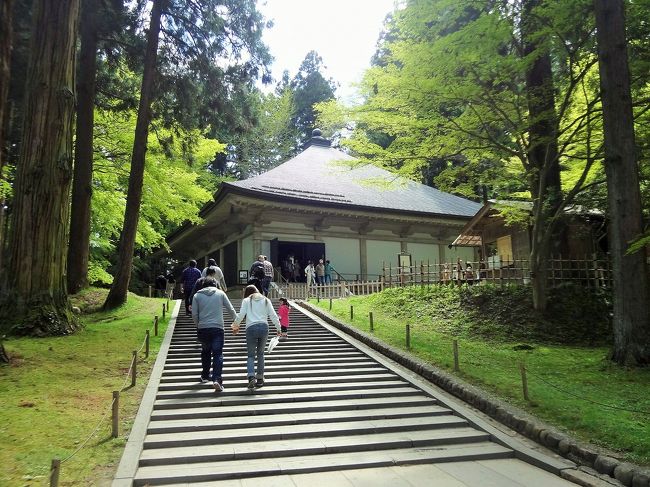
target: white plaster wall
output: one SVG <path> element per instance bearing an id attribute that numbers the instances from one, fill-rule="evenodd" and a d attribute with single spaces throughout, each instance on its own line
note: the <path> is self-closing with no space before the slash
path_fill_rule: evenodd
<path id="1" fill-rule="evenodd" d="M 333 267 L 340 273 L 345 275 L 345 277 L 352 277 L 349 275 L 355 275 L 360 273 L 360 251 L 358 239 L 350 239 L 331 237 L 324 237 L 323 241 L 325 244 L 326 259 L 330 260 Z"/>
<path id="2" fill-rule="evenodd" d="M 239 268 L 248 270 L 254 260 L 256 260 L 257 256 L 254 256 L 253 241 L 252 236 L 246 236 L 241 241 L 241 249 L 240 264 Z"/>
<path id="3" fill-rule="evenodd" d="M 261 243 L 261 251 L 262 255 L 265 255 L 270 261 L 271 257 L 271 245 L 270 240 L 262 240 Z"/>
<path id="4" fill-rule="evenodd" d="M 463 262 L 472 261 L 472 262 L 477 260 L 477 256 L 474 247 L 453 247 L 450 250 L 446 245 L 444 248 L 445 262 L 456 262 L 459 257 Z"/>
<path id="5" fill-rule="evenodd" d="M 407 252 L 411 254 L 412 258 L 412 265 L 418 265 L 422 262 L 428 262 L 432 264 L 436 263 L 440 261 L 439 246 L 438 244 L 431 244 L 413 243 L 409 242 L 407 245 Z"/>
<path id="6" fill-rule="evenodd" d="M 384 261 L 387 265 L 392 264 L 393 266 L 397 265 L 397 257 L 401 250 L 400 242 L 396 242 L 373 240 L 367 240 L 366 244 L 367 250 L 367 271 L 370 279 L 375 279 L 377 275 L 383 275 L 383 267 Z"/>

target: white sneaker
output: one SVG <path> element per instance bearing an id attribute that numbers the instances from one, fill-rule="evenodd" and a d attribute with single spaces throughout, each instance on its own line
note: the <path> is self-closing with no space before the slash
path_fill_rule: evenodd
<path id="1" fill-rule="evenodd" d="M 223 392 L 225 389 L 223 385 L 218 382 L 215 381 L 213 384 L 214 388 L 216 392 Z"/>
<path id="2" fill-rule="evenodd" d="M 201 383 L 204 384 L 208 383 L 209 381 L 210 380 L 204 377 L 201 377 L 200 380 Z"/>

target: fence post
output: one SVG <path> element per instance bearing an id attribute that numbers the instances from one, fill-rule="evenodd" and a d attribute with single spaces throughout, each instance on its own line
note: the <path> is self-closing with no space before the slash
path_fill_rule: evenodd
<path id="1" fill-rule="evenodd" d="M 166 312 L 165 307 L 165 303 L 163 303 L 162 308 L 162 317 L 164 320 Z"/>
<path id="2" fill-rule="evenodd" d="M 158 322 L 159 320 L 157 314 L 154 318 L 154 335 L 157 336 L 158 336 Z"/>
<path id="3" fill-rule="evenodd" d="M 458 340 L 454 339 L 453 341 L 453 345 L 454 365 L 454 370 L 455 372 L 459 372 L 459 357 L 458 344 Z"/>
<path id="4" fill-rule="evenodd" d="M 408 324 L 406 324 L 406 346 L 407 350 L 410 350 L 410 325 Z"/>
<path id="5" fill-rule="evenodd" d="M 58 487 L 61 461 L 60 459 L 52 459 L 51 465 L 50 476 L 50 487 Z"/>
<path id="6" fill-rule="evenodd" d="M 150 349 L 150 331 L 148 330 L 146 330 L 145 343 L 145 358 L 148 358 Z"/>
<path id="7" fill-rule="evenodd" d="M 528 386 L 527 381 L 526 370 L 525 366 L 523 362 L 520 362 L 519 366 L 520 366 L 521 377 L 522 381 L 523 396 L 526 401 L 529 401 Z"/>
<path id="8" fill-rule="evenodd" d="M 111 436 L 116 439 L 119 435 L 119 391 L 113 391 L 112 394 L 113 398 L 112 409 L 112 432 Z"/>
<path id="9" fill-rule="evenodd" d="M 353 307 L 351 304 L 350 309 L 350 319 L 353 320 L 354 314 Z"/>
<path id="10" fill-rule="evenodd" d="M 138 352 L 134 350 L 132 353 L 133 354 L 132 361 L 132 376 L 131 385 L 133 388 L 136 384 L 137 366 L 137 354 Z"/>
<path id="11" fill-rule="evenodd" d="M 331 312 L 332 308 L 332 298 L 329 298 L 329 309 Z"/>
<path id="12" fill-rule="evenodd" d="M 369 312 L 369 321 L 370 331 L 372 332 L 374 327 L 373 318 L 373 311 Z"/>
<path id="13" fill-rule="evenodd" d="M 150 285 L 148 285 L 148 297 L 151 298 L 152 296 L 152 286 Z"/>

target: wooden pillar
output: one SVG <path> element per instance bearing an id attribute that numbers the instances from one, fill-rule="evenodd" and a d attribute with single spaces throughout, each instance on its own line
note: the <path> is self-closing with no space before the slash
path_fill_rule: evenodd
<path id="1" fill-rule="evenodd" d="M 367 240 L 364 238 L 359 238 L 359 248 L 360 268 L 361 280 L 365 281 L 368 279 L 367 246 Z"/>

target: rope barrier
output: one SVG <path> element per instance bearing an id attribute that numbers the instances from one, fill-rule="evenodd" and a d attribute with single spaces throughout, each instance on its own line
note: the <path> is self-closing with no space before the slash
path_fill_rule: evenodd
<path id="1" fill-rule="evenodd" d="M 116 401 L 115 395 L 106 411 L 102 415 L 94 429 L 86 439 L 69 455 L 58 463 L 62 464 L 73 458 L 78 452 L 82 450 L 97 433 L 108 416 L 108 411 L 112 411 L 114 405 Z M 125 380 L 119 391 L 122 392 L 126 389 L 127 385 L 132 374 L 133 368 L 137 359 L 137 354 L 143 350 L 147 343 L 147 337 L 145 333 L 145 337 L 139 349 L 134 354 L 127 372 L 125 376 Z"/>
<path id="2" fill-rule="evenodd" d="M 90 440 L 97 432 L 101 426 L 107 415 L 107 412 L 105 411 L 99 421 L 97 425 L 90 435 L 89 435 L 87 439 L 83 441 L 75 451 L 67 457 L 60 461 L 64 463 L 76 455 Z M 110 405 L 111 409 L 115 399 L 113 399 Z"/>
<path id="3" fill-rule="evenodd" d="M 650 411 L 644 410 L 624 408 L 619 406 L 603 403 L 589 399 L 575 393 L 566 390 L 561 388 L 527 369 L 530 375 L 543 382 L 549 386 L 563 393 L 586 402 L 603 407 L 627 412 L 648 415 L 650 416 Z"/>
<path id="4" fill-rule="evenodd" d="M 650 410 L 646 410 L 629 408 L 604 403 L 599 401 L 593 400 L 567 390 L 549 381 L 536 373 L 532 372 L 528 366 L 523 366 L 529 375 L 559 392 L 588 403 L 609 409 L 632 413 L 641 414 L 650 416 Z M 519 372 L 519 365 L 513 362 L 507 364 L 497 361 L 491 361 L 494 367 L 495 363 L 503 369 L 516 372 Z M 466 348 L 462 348 L 460 353 L 468 356 L 480 364 L 485 362 L 487 358 L 477 356 Z M 412 324 L 410 327 L 411 341 L 413 336 L 412 332 L 414 328 Z M 450 345 L 454 341 L 450 341 Z"/>

